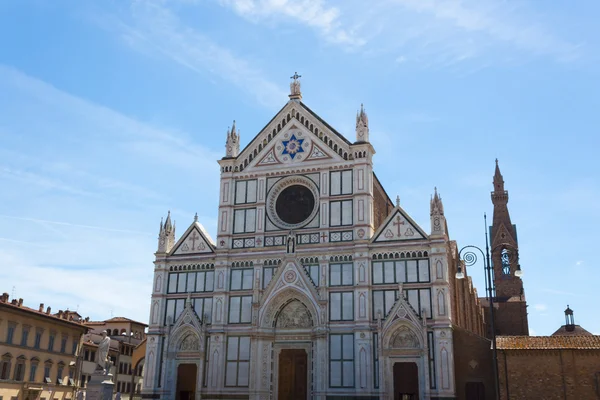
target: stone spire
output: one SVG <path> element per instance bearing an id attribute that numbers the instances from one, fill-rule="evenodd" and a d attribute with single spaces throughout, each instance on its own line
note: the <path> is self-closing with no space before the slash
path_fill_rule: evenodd
<path id="1" fill-rule="evenodd" d="M 436 215 L 444 215 L 443 203 L 442 202 L 441 196 L 438 195 L 437 189 L 435 186 L 434 191 L 434 195 L 431 200 L 430 203 L 430 214 L 431 216 Z"/>
<path id="2" fill-rule="evenodd" d="M 226 158 L 234 158 L 238 156 L 240 149 L 240 135 L 239 130 L 236 131 L 235 119 L 230 130 L 229 127 L 227 132 L 226 147 Z"/>
<path id="3" fill-rule="evenodd" d="M 289 98 L 293 100 L 301 100 L 302 98 L 301 89 L 301 85 L 299 79 L 302 76 L 295 72 L 295 74 L 291 77 L 292 81 L 290 84 L 290 91 Z"/>
<path id="4" fill-rule="evenodd" d="M 438 193 L 436 186 L 434 189 L 434 194 L 430 201 L 430 209 L 431 231 L 431 235 L 434 236 L 438 235 L 439 236 L 447 235 L 446 218 L 445 220 L 443 204 L 441 197 Z"/>
<path id="5" fill-rule="evenodd" d="M 500 194 L 505 192 L 504 187 L 504 182 L 503 177 L 500 171 L 498 163 L 498 159 L 495 160 L 496 164 L 494 178 L 493 177 L 494 192 L 496 192 Z M 508 201 L 508 197 L 506 200 Z M 507 197 L 507 192 L 506 195 Z"/>
<path id="6" fill-rule="evenodd" d="M 369 142 L 369 134 L 368 117 L 364 109 L 363 104 L 361 104 L 361 108 L 359 112 L 357 112 L 356 121 L 356 142 Z"/>
<path id="7" fill-rule="evenodd" d="M 168 253 L 171 249 L 175 243 L 175 226 L 171 223 L 170 210 L 164 223 L 164 225 L 162 219 L 161 219 L 159 235 L 159 241 L 157 253 Z"/>

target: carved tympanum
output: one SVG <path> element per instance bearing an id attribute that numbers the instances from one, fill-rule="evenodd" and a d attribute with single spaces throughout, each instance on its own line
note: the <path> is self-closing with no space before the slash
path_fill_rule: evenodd
<path id="1" fill-rule="evenodd" d="M 186 336 L 185 336 L 181 342 L 179 348 L 180 351 L 198 351 L 199 349 L 199 343 L 198 339 L 195 335 L 191 334 L 190 334 Z"/>
<path id="2" fill-rule="evenodd" d="M 420 344 L 418 339 L 414 333 L 406 326 L 402 326 L 395 331 L 390 341 L 390 348 L 419 348 Z"/>
<path id="3" fill-rule="evenodd" d="M 277 317 L 276 328 L 309 328 L 313 325 L 310 313 L 306 307 L 298 300 L 294 300 L 284 307 Z"/>

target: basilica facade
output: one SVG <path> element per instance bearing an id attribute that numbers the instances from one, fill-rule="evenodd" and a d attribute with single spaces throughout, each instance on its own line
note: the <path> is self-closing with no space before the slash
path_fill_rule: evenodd
<path id="1" fill-rule="evenodd" d="M 465 374 L 477 375 L 476 355 L 457 354 L 456 335 L 460 332 L 462 344 L 472 335 L 486 346 L 483 314 L 470 279 L 458 281 L 454 278 L 459 261 L 456 245 L 448 236 L 442 201 L 436 190 L 430 201 L 430 226 L 420 227 L 398 203 L 391 200 L 373 171 L 374 149 L 369 140 L 369 121 L 362 106 L 357 115 L 354 142 L 345 138 L 301 101 L 300 81 L 294 76 L 288 102 L 242 151 L 235 123 L 226 135 L 226 156 L 219 161 L 221 173 L 216 241 L 211 238 L 196 218 L 177 240 L 170 215 L 161 223 L 155 267 L 147 343 L 143 396 L 147 398 L 174 399 L 453 399 L 459 397 Z"/>

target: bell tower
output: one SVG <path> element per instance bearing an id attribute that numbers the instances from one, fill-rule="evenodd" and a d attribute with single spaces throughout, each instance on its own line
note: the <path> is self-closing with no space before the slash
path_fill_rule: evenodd
<path id="1" fill-rule="evenodd" d="M 529 335 L 528 329 L 527 308 L 523 284 L 521 277 L 522 273 L 519 261 L 519 252 L 516 225 L 512 224 L 507 205 L 509 197 L 504 185 L 504 181 L 497 160 L 493 180 L 494 190 L 490 193 L 494 209 L 493 214 L 493 224 L 490 228 L 491 246 L 491 258 L 493 269 L 495 288 L 495 302 L 498 307 L 496 314 L 496 334 L 505 335 Z"/>

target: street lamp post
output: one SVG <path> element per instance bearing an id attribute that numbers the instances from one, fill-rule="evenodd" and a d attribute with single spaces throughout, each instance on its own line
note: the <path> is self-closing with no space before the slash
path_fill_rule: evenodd
<path id="1" fill-rule="evenodd" d="M 499 389 L 499 383 L 496 341 L 495 318 L 494 300 L 495 292 L 494 276 L 492 274 L 492 268 L 490 260 L 490 256 L 486 214 L 484 214 L 485 234 L 485 254 L 480 247 L 472 245 L 467 245 L 461 248 L 459 252 L 459 263 L 456 275 L 456 279 L 464 279 L 465 275 L 462 269 L 460 260 L 464 260 L 465 266 L 470 266 L 475 264 L 478 258 L 475 250 L 480 252 L 484 261 L 484 273 L 486 288 L 486 297 L 488 301 L 490 310 L 490 326 L 492 337 L 493 372 L 494 378 L 494 387 L 496 399 L 500 400 Z M 502 243 L 492 248 L 492 253 L 500 247 L 507 251 L 501 256 L 506 258 L 506 262 L 510 263 L 510 258 L 514 257 L 518 261 L 517 250 L 514 246 L 507 243 Z M 522 277 L 522 272 L 518 263 L 515 270 L 515 276 Z M 512 249 L 512 253 L 507 249 Z M 468 250 L 463 254 L 462 254 L 464 250 Z"/>

